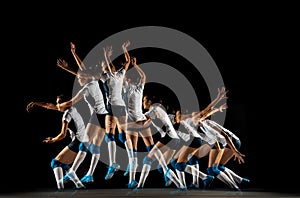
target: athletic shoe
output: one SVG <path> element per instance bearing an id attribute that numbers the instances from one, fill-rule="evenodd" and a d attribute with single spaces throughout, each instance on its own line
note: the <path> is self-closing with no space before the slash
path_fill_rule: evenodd
<path id="1" fill-rule="evenodd" d="M 108 180 L 112 178 L 116 170 L 117 172 L 120 167 L 120 165 L 116 163 L 113 163 L 112 165 L 108 167 L 108 171 L 105 177 L 105 180 Z"/>
<path id="2" fill-rule="evenodd" d="M 164 173 L 165 186 L 167 187 L 171 185 L 172 183 L 172 182 L 169 178 L 168 176 L 170 175 L 170 170 L 172 170 L 168 168 L 165 174 Z"/>
<path id="3" fill-rule="evenodd" d="M 91 175 L 85 175 L 80 181 L 83 183 L 93 183 L 94 181 L 93 176 Z"/>
<path id="4" fill-rule="evenodd" d="M 136 188 L 138 184 L 137 181 L 133 180 L 132 179 L 131 183 L 128 184 L 128 188 L 131 189 L 132 189 Z"/>
<path id="5" fill-rule="evenodd" d="M 207 178 L 201 181 L 203 181 L 203 189 L 205 189 L 209 188 L 210 185 L 214 178 L 214 176 L 208 175 L 207 174 Z"/>

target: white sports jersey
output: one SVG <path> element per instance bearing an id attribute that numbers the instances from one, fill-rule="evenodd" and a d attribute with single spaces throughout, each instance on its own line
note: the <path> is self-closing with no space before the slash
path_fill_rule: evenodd
<path id="1" fill-rule="evenodd" d="M 102 73 L 100 78 L 104 83 L 106 80 L 109 91 L 109 95 L 108 99 L 110 104 L 113 105 L 125 106 L 125 103 L 122 96 L 123 81 L 125 76 L 126 70 L 123 68 L 116 72 L 110 73 L 111 72 L 103 73 Z"/>
<path id="2" fill-rule="evenodd" d="M 164 131 L 153 122 L 151 121 L 152 124 L 154 128 L 156 128 L 157 131 L 161 134 L 161 138 L 163 138 L 166 134 L 166 132 Z"/>
<path id="3" fill-rule="evenodd" d="M 167 133 L 171 138 L 175 138 L 179 139 L 178 135 L 177 135 L 176 131 L 173 126 L 171 121 L 168 116 L 168 115 L 165 110 L 161 107 L 161 104 L 152 104 L 150 108 L 145 114 L 145 115 L 150 117 L 152 120 L 155 119 L 160 119 L 165 127 L 166 127 L 166 132 L 161 133 L 161 134 L 163 138 L 165 134 L 163 133 Z"/>
<path id="4" fill-rule="evenodd" d="M 71 107 L 64 111 L 62 119 L 63 121 L 67 121 L 68 123 L 73 119 L 76 129 L 75 136 L 76 136 L 78 140 L 82 142 L 84 139 L 85 129 L 85 125 L 83 120 L 81 116 L 78 112 L 76 108 L 77 107 L 72 106 Z M 72 132 L 74 131 L 70 130 L 68 131 Z"/>
<path id="5" fill-rule="evenodd" d="M 201 137 L 197 131 L 197 129 L 198 125 L 194 123 L 192 118 L 188 118 L 184 120 L 182 120 L 180 121 L 180 125 L 182 125 L 189 134 L 194 137 L 201 138 Z"/>
<path id="6" fill-rule="evenodd" d="M 128 114 L 133 121 L 141 121 L 146 120 L 146 116 L 143 114 L 142 105 L 143 96 L 144 84 L 141 83 L 137 85 L 130 83 L 126 82 L 124 83 L 124 87 L 127 97 L 127 108 Z"/>
<path id="7" fill-rule="evenodd" d="M 201 130 L 205 133 L 206 137 L 200 136 L 207 142 L 211 145 L 215 144 L 217 141 L 223 145 L 223 147 L 225 147 L 227 143 L 225 137 L 220 134 L 217 130 L 210 126 L 214 126 L 214 121 L 206 119 L 207 120 L 199 121 L 202 125 Z"/>
<path id="8" fill-rule="evenodd" d="M 83 94 L 85 100 L 89 106 L 90 107 L 98 114 L 107 114 L 108 112 L 105 105 L 103 95 L 99 86 L 98 81 L 94 80 L 84 85 L 79 91 L 79 93 Z"/>

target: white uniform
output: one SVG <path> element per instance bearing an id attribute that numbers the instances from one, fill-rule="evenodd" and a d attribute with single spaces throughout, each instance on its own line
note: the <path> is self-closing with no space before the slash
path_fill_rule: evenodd
<path id="1" fill-rule="evenodd" d="M 142 121 L 147 119 L 145 115 L 143 114 L 142 105 L 143 95 L 144 85 L 145 84 L 141 83 L 137 85 L 130 83 L 126 82 L 124 83 L 124 87 L 127 97 L 127 108 L 128 114 L 130 118 L 131 119 L 136 122 L 137 121 Z"/>
<path id="2" fill-rule="evenodd" d="M 218 131 L 210 126 L 210 125 L 215 126 L 217 125 L 217 123 L 211 120 L 206 119 L 208 120 L 199 121 L 203 126 L 200 127 L 201 129 L 205 134 L 206 135 L 201 135 L 202 138 L 212 146 L 213 145 L 217 142 L 217 141 L 222 144 L 223 147 L 225 147 L 227 143 L 225 137 L 221 135 Z"/>
<path id="3" fill-rule="evenodd" d="M 99 86 L 98 81 L 94 80 L 84 85 L 79 91 L 80 94 L 81 92 L 84 96 L 85 101 L 86 101 L 90 108 L 92 108 L 93 111 L 98 114 L 107 114 L 108 112 L 106 109 L 105 103 L 104 100 L 103 95 Z"/>
<path id="4" fill-rule="evenodd" d="M 152 104 L 150 108 L 145 114 L 145 115 L 150 117 L 152 120 L 156 119 L 160 119 L 165 127 L 166 127 L 166 132 L 161 130 L 160 129 L 161 137 L 163 137 L 167 134 L 172 138 L 180 139 L 179 138 L 179 137 L 176 132 L 176 131 L 173 126 L 171 120 L 170 120 L 168 115 L 165 110 L 161 107 L 161 104 Z"/>
<path id="5" fill-rule="evenodd" d="M 84 138 L 85 130 L 85 124 L 81 116 L 77 110 L 76 107 L 72 106 L 70 108 L 65 111 L 64 112 L 62 119 L 63 121 L 67 121 L 68 123 L 73 119 L 76 129 L 77 130 L 74 135 L 75 135 L 72 140 L 73 141 L 75 137 L 81 142 L 83 142 Z M 73 132 L 72 130 L 68 129 L 71 132 L 69 133 Z"/>
<path id="6" fill-rule="evenodd" d="M 104 83 L 106 80 L 109 91 L 109 95 L 108 99 L 110 104 L 112 105 L 125 106 L 125 103 L 122 96 L 123 81 L 125 76 L 126 70 L 123 68 L 113 73 L 108 72 L 106 73 L 102 73 L 100 78 Z"/>
<path id="7" fill-rule="evenodd" d="M 198 138 L 202 138 L 198 132 L 197 130 L 198 124 L 193 122 L 193 119 L 192 118 L 188 118 L 184 120 L 182 120 L 180 121 L 180 125 L 184 127 L 187 132 L 189 133 L 192 138 L 194 137 Z"/>

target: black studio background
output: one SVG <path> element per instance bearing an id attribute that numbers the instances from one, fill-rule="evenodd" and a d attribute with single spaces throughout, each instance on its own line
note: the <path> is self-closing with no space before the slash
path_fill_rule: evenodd
<path id="1" fill-rule="evenodd" d="M 197 12 L 178 12 L 174 10 L 167 13 L 156 11 L 151 11 L 127 13 L 125 17 L 117 12 L 116 19 L 104 13 L 88 12 L 90 14 L 74 14 L 74 10 L 56 7 L 55 12 L 47 10 L 45 4 L 42 9 L 35 10 L 28 14 L 20 15 L 10 22 L 3 38 L 6 42 L 5 46 L 9 68 L 8 75 L 14 79 L 6 83 L 3 91 L 13 96 L 9 99 L 11 105 L 3 105 L 5 112 L 3 125 L 5 125 L 1 164 L 2 176 L 6 180 L 1 186 L 1 192 L 31 191 L 46 188 L 56 188 L 55 181 L 50 165 L 51 159 L 67 144 L 68 140 L 52 145 L 43 144 L 42 140 L 50 134 L 57 134 L 60 129 L 61 113 L 36 109 L 30 114 L 25 111 L 28 102 L 36 100 L 55 102 L 56 95 L 62 93 L 71 96 L 72 92 L 69 88 L 73 86 L 74 78 L 56 66 L 56 59 L 62 57 L 73 61 L 68 42 L 73 41 L 77 47 L 77 52 L 82 58 L 96 45 L 108 36 L 127 29 L 142 26 L 161 26 L 175 29 L 189 35 L 198 41 L 212 57 L 221 72 L 226 87 L 229 91 L 228 107 L 225 126 L 232 131 L 239 131 L 242 141 L 242 151 L 246 156 L 246 163 L 242 165 L 231 164 L 241 175 L 249 178 L 251 182 L 246 188 L 261 189 L 267 191 L 292 192 L 299 192 L 298 184 L 290 180 L 299 177 L 299 171 L 295 171 L 295 153 L 298 149 L 294 144 L 295 138 L 289 139 L 297 133 L 290 129 L 291 125 L 283 120 L 291 117 L 289 109 L 294 107 L 286 107 L 290 98 L 294 98 L 294 85 L 298 79 L 294 78 L 295 74 L 286 54 L 290 49 L 286 45 L 286 40 L 293 41 L 294 27 L 292 12 L 284 18 L 275 10 L 264 8 L 238 9 L 226 14 L 221 13 L 216 18 L 216 11 L 204 16 L 198 15 L 204 8 Z M 100 163 L 95 172 L 95 176 L 99 183 L 95 183 L 93 187 L 108 188 L 126 188 L 127 177 L 121 176 L 123 172 L 117 173 L 111 181 L 105 181 L 106 165 Z M 167 56 L 158 56 L 154 50 L 145 49 L 144 60 L 164 62 L 174 65 L 178 62 L 185 63 L 182 59 L 165 51 Z M 163 177 L 154 171 L 148 178 L 147 187 L 159 187 L 163 185 Z M 205 86 L 199 85 L 198 89 L 207 93 Z M 204 97 L 202 103 L 207 104 L 210 98 Z"/>

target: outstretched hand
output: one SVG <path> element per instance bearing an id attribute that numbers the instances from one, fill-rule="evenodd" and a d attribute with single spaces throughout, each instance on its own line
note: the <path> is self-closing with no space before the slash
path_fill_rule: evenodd
<path id="1" fill-rule="evenodd" d="M 103 48 L 104 52 L 104 54 L 108 57 L 112 56 L 112 51 L 113 53 L 112 46 L 105 46 L 107 47 Z"/>
<path id="2" fill-rule="evenodd" d="M 75 52 L 76 48 L 74 43 L 72 42 L 70 42 L 71 50 L 73 52 Z"/>
<path id="3" fill-rule="evenodd" d="M 35 105 L 35 102 L 31 102 L 27 105 L 26 110 L 28 112 L 30 112 Z"/>
<path id="4" fill-rule="evenodd" d="M 244 163 L 244 159 L 242 158 L 246 156 L 238 151 L 237 151 L 235 152 L 234 153 L 234 161 L 238 160 L 239 165 L 240 164 Z"/>
<path id="5" fill-rule="evenodd" d="M 48 137 L 44 139 L 43 142 L 46 143 L 54 143 L 55 142 L 52 137 Z"/>
<path id="6" fill-rule="evenodd" d="M 219 107 L 219 111 L 222 112 L 224 112 L 222 111 L 228 108 L 228 105 L 225 103 L 223 104 Z"/>
<path id="7" fill-rule="evenodd" d="M 65 68 L 69 67 L 68 66 L 68 64 L 65 60 L 61 59 L 57 59 L 57 66 Z"/>
<path id="8" fill-rule="evenodd" d="M 122 44 L 122 48 L 126 49 L 130 44 L 130 41 L 128 40 Z"/>
<path id="9" fill-rule="evenodd" d="M 226 95 L 228 91 L 228 90 L 225 89 L 225 87 L 220 88 L 222 89 L 218 88 L 218 93 L 217 98 L 221 99 L 219 100 L 223 99 L 227 99 L 228 97 Z"/>

